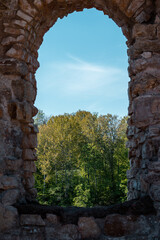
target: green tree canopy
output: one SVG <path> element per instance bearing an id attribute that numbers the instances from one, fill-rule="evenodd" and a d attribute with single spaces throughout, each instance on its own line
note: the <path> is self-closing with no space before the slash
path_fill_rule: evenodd
<path id="1" fill-rule="evenodd" d="M 39 129 L 37 155 L 38 155 L 36 180 L 36 184 L 38 191 L 38 196 L 41 203 L 54 204 L 64 206 L 70 205 L 79 206 L 83 206 L 106 205 L 122 201 L 126 199 L 126 187 L 127 183 L 126 178 L 126 171 L 129 167 L 128 152 L 125 146 L 126 140 L 127 117 L 121 119 L 110 114 L 99 116 L 86 111 L 79 111 L 73 114 L 67 114 L 51 117 L 46 124 L 40 125 Z"/>

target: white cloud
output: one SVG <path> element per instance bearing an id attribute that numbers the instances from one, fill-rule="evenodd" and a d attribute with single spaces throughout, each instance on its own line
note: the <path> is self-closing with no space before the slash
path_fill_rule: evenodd
<path id="1" fill-rule="evenodd" d="M 41 82 L 43 82 L 43 77 L 44 67 L 45 67 L 45 87 L 41 89 L 46 91 L 50 91 L 56 88 L 58 92 L 60 90 L 62 94 L 72 96 L 76 96 L 85 94 L 90 95 L 99 95 L 104 94 L 111 97 L 117 95 L 116 86 L 118 86 L 118 91 L 122 90 L 124 85 L 124 81 L 127 76 L 125 71 L 121 69 L 113 67 L 107 66 L 98 65 L 98 64 L 85 61 L 71 55 L 69 55 L 67 61 L 61 62 L 54 62 L 50 63 L 43 67 L 42 71 L 41 69 L 42 75 L 39 71 L 39 77 Z"/>
<path id="2" fill-rule="evenodd" d="M 48 115 L 55 114 L 62 114 L 65 112 L 71 113 L 72 112 L 76 112 L 78 109 L 85 110 L 92 112 L 98 112 L 102 114 L 110 113 L 115 114 L 122 116 L 126 114 L 128 103 L 127 91 L 128 79 L 128 75 L 126 69 L 122 69 L 110 66 L 100 65 L 95 63 L 84 61 L 78 58 L 69 55 L 69 57 L 62 62 L 58 62 L 46 63 L 41 66 L 37 74 L 38 92 L 38 96 L 36 100 L 36 106 L 41 109 L 44 109 Z M 125 106 L 126 111 L 122 106 Z"/>

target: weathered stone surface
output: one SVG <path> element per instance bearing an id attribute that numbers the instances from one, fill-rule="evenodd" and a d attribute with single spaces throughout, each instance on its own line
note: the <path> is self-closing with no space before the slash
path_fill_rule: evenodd
<path id="1" fill-rule="evenodd" d="M 20 169 L 21 169 L 23 163 L 22 159 L 17 159 L 19 160 L 15 159 L 11 160 L 12 159 L 8 159 L 7 158 L 6 163 L 8 170 L 15 171 L 19 170 Z"/>
<path id="2" fill-rule="evenodd" d="M 160 171 L 160 162 L 152 162 L 148 164 L 148 170 L 151 172 L 155 172 L 159 173 Z"/>
<path id="3" fill-rule="evenodd" d="M 22 19 L 29 23 L 30 22 L 31 22 L 33 18 L 27 14 L 20 10 L 18 10 L 17 15 L 18 16 Z"/>
<path id="4" fill-rule="evenodd" d="M 16 49 L 12 47 L 12 48 L 7 51 L 6 56 L 9 57 L 18 59 L 23 60 L 25 60 L 26 56 L 26 51 L 23 49 Z"/>
<path id="5" fill-rule="evenodd" d="M 31 202 L 35 199 L 36 199 L 37 195 L 37 189 L 35 188 L 26 189 L 28 190 L 28 192 L 27 201 L 28 199 L 30 203 Z"/>
<path id="6" fill-rule="evenodd" d="M 24 96 L 24 84 L 22 80 L 22 79 L 18 80 L 13 80 L 12 83 L 12 87 L 15 97 L 20 101 L 22 101 Z"/>
<path id="7" fill-rule="evenodd" d="M 0 233 L 7 231 L 17 226 L 18 222 L 18 213 L 16 208 L 10 206 L 4 207 L 0 202 L 0 224 L 1 222 L 0 227 Z"/>
<path id="8" fill-rule="evenodd" d="M 3 116 L 3 109 L 4 108 L 0 107 L 0 120 Z"/>
<path id="9" fill-rule="evenodd" d="M 70 239 L 76 240 L 80 239 L 80 235 L 78 231 L 78 227 L 75 225 L 71 224 L 67 224 L 67 225 L 62 226 L 60 230 L 61 235 L 61 239 L 71 240 Z"/>
<path id="10" fill-rule="evenodd" d="M 159 184 L 160 186 L 160 181 L 155 184 L 157 185 L 152 184 L 150 188 L 150 196 L 153 200 L 154 201 L 159 201 L 160 203 L 160 191 Z"/>
<path id="11" fill-rule="evenodd" d="M 13 190 L 8 190 L 3 193 L 2 200 L 2 204 L 5 206 L 10 206 L 16 203 L 19 197 L 19 193 L 21 192 L 17 189 L 11 189 Z"/>
<path id="12" fill-rule="evenodd" d="M 49 4 L 54 1 L 52 0 L 46 0 L 46 3 Z"/>
<path id="13" fill-rule="evenodd" d="M 151 24 L 147 25 L 139 24 L 135 24 L 133 28 L 133 38 L 139 37 L 154 38 L 156 37 L 156 31 L 157 25 L 155 24 L 156 25 Z"/>
<path id="14" fill-rule="evenodd" d="M 127 11 L 127 15 L 130 17 L 134 15 L 139 8 L 144 4 L 145 0 L 137 0 L 135 1 L 131 1 L 129 6 L 128 7 Z"/>
<path id="15" fill-rule="evenodd" d="M 18 188 L 19 186 L 18 182 L 16 177 L 5 176 L 1 176 L 0 179 L 0 189 L 3 190 L 1 189 L 5 190 L 14 188 Z"/>
<path id="16" fill-rule="evenodd" d="M 127 235 L 135 233 L 136 227 L 134 223 L 135 223 L 137 219 L 136 215 L 135 217 L 131 216 L 123 216 L 118 214 L 114 214 L 106 217 L 104 229 L 106 235 L 114 237 L 121 237 Z"/>
<path id="17" fill-rule="evenodd" d="M 159 96 L 155 97 L 156 96 L 143 96 L 136 98 L 136 99 L 133 104 L 134 104 L 133 108 L 135 113 L 133 118 L 132 119 L 133 123 L 138 127 L 145 127 L 158 122 L 160 121 L 158 111 L 159 113 L 160 100 Z"/>
<path id="18" fill-rule="evenodd" d="M 106 219 L 104 229 L 106 235 L 108 236 L 115 237 L 119 237 L 128 236 L 127 240 L 128 239 L 132 239 L 132 235 L 133 237 L 134 235 L 135 239 L 139 239 L 140 236 L 148 236 L 152 229 L 152 226 L 150 225 L 150 221 L 154 222 L 155 218 L 155 217 L 137 216 L 130 215 L 126 216 L 119 215 L 117 214 L 112 214 L 114 215 L 107 216 Z"/>
<path id="19" fill-rule="evenodd" d="M 29 149 L 30 148 L 36 148 L 37 146 L 37 135 L 35 134 L 28 134 L 30 135 L 26 135 L 24 136 L 22 144 L 23 148 Z"/>
<path id="20" fill-rule="evenodd" d="M 15 35 L 25 35 L 25 31 L 22 29 L 7 27 L 6 27 L 4 31 L 7 33 Z"/>
<path id="21" fill-rule="evenodd" d="M 25 171 L 23 177 L 24 177 L 23 182 L 24 184 L 27 189 L 32 189 L 34 187 L 35 181 L 34 177 L 32 173 L 32 172 Z"/>
<path id="22" fill-rule="evenodd" d="M 20 224 L 23 226 L 32 226 L 30 225 L 39 226 L 45 226 L 45 222 L 43 220 L 40 215 L 33 215 L 27 214 L 25 215 L 21 215 L 20 218 Z"/>
<path id="23" fill-rule="evenodd" d="M 150 52 L 143 52 L 142 54 L 142 58 L 143 56 L 146 60 L 147 59 L 152 57 L 152 53 Z"/>
<path id="24" fill-rule="evenodd" d="M 26 171 L 31 171 L 29 172 L 35 173 L 36 171 L 36 166 L 34 162 L 32 161 L 24 161 L 23 169 Z"/>
<path id="25" fill-rule="evenodd" d="M 21 35 L 17 37 L 8 37 L 3 39 L 2 44 L 3 45 L 10 45 L 11 43 L 24 42 L 25 38 L 23 35 Z"/>
<path id="26" fill-rule="evenodd" d="M 57 240 L 77 240 L 81 239 L 80 236 L 79 232 L 78 231 L 78 227 L 76 225 L 70 224 L 66 224 L 66 225 L 56 228 L 47 227 L 46 230 L 46 235 L 48 240 L 56 239 Z"/>
<path id="27" fill-rule="evenodd" d="M 41 9 L 43 6 L 43 4 L 41 0 L 34 0 L 34 4 L 37 8 Z"/>
<path id="28" fill-rule="evenodd" d="M 19 20 L 18 18 L 18 20 L 16 19 L 12 22 L 16 25 L 22 27 L 25 29 L 30 30 L 30 28 L 27 23 L 27 22 L 23 20 Z"/>
<path id="29" fill-rule="evenodd" d="M 51 223 L 54 225 L 55 225 L 59 224 L 59 220 L 57 216 L 58 215 L 52 214 L 48 214 L 50 213 L 46 214 L 46 219 Z"/>
<path id="30" fill-rule="evenodd" d="M 20 0 L 20 6 L 22 10 L 33 17 L 37 14 L 37 10 L 31 6 L 27 0 Z"/>
<path id="31" fill-rule="evenodd" d="M 144 179 L 145 181 L 151 184 L 156 182 L 160 182 L 160 174 L 154 173 L 150 173 L 148 174 L 144 177 Z"/>
<path id="32" fill-rule="evenodd" d="M 26 160 L 31 160 L 32 161 L 36 160 L 36 151 L 32 149 L 24 149 L 23 154 L 23 158 Z"/>
<path id="33" fill-rule="evenodd" d="M 98 238 L 101 232 L 100 233 L 100 229 L 95 221 L 96 220 L 92 217 L 81 217 L 80 219 L 79 217 L 78 226 L 79 232 L 81 233 L 82 239 L 89 238 Z"/>

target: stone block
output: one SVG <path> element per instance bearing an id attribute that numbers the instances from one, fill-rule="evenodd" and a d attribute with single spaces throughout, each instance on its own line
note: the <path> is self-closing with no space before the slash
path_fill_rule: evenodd
<path id="1" fill-rule="evenodd" d="M 26 189 L 30 189 L 34 188 L 35 180 L 34 176 L 33 176 L 32 172 L 25 171 L 24 173 L 24 177 L 23 182 L 25 186 Z"/>
<path id="2" fill-rule="evenodd" d="M 135 190 L 140 190 L 140 182 L 139 181 L 135 179 L 131 179 L 129 182 L 129 189 L 132 190 L 130 189 Z"/>
<path id="3" fill-rule="evenodd" d="M 16 49 L 12 47 L 13 48 L 11 48 L 6 52 L 6 56 L 9 57 L 18 59 L 23 60 L 25 60 L 26 56 L 26 51 L 23 49 Z"/>
<path id="4" fill-rule="evenodd" d="M 143 175 L 142 177 L 141 175 L 140 180 L 141 192 L 148 193 L 149 187 L 150 186 L 149 183 L 148 183 L 143 179 Z"/>
<path id="5" fill-rule="evenodd" d="M 21 160 L 23 159 L 19 159 L 15 160 L 17 159 L 13 160 L 7 159 L 6 162 L 7 169 L 12 171 L 16 171 L 22 168 L 23 161 Z"/>
<path id="6" fill-rule="evenodd" d="M 37 146 L 37 134 L 28 134 L 30 135 L 25 135 L 22 142 L 22 147 L 25 148 L 29 148 L 27 149 L 32 148 L 36 148 Z"/>
<path id="7" fill-rule="evenodd" d="M 160 180 L 160 174 L 154 173 L 153 172 L 146 174 L 144 177 L 144 181 L 150 184 L 154 184 L 158 182 L 159 184 Z"/>
<path id="8" fill-rule="evenodd" d="M 152 200 L 155 202 L 155 201 L 160 202 L 160 181 L 155 185 L 156 184 L 152 184 L 149 190 L 149 194 Z"/>
<path id="9" fill-rule="evenodd" d="M 104 229 L 106 235 L 109 236 L 121 239 L 121 237 L 127 237 L 124 239 L 132 239 L 132 236 L 134 236 L 133 239 L 138 239 L 142 239 L 141 236 L 147 237 L 146 238 L 143 238 L 146 239 L 150 232 L 151 232 L 153 227 L 151 223 L 152 221 L 153 223 L 155 219 L 154 215 L 153 217 L 154 218 L 140 215 L 142 216 L 126 215 L 128 216 L 117 214 L 111 214 L 113 215 L 108 215 L 106 218 Z"/>
<path id="10" fill-rule="evenodd" d="M 139 170 L 138 168 L 132 168 L 129 170 L 127 170 L 127 179 L 131 179 L 135 177 L 137 174 Z"/>
<path id="11" fill-rule="evenodd" d="M 133 2 L 132 0 L 128 7 L 126 13 L 128 17 L 132 17 L 145 2 L 145 0 L 134 0 Z"/>
<path id="12" fill-rule="evenodd" d="M 28 29 L 28 25 L 26 21 L 22 20 L 16 20 L 18 19 L 14 20 L 13 19 L 13 24 L 17 25 L 26 29 Z"/>
<path id="13" fill-rule="evenodd" d="M 155 25 L 153 24 L 146 24 L 148 25 L 142 24 L 135 24 L 133 28 L 133 30 L 132 34 L 133 38 L 141 37 L 144 38 L 151 39 L 156 37 L 156 27 L 157 27 L 155 23 Z M 148 54 L 151 55 L 151 53 Z"/>
<path id="14" fill-rule="evenodd" d="M 12 86 L 13 92 L 15 96 L 15 97 L 17 100 L 22 101 L 24 97 L 24 87 L 25 87 L 24 83 L 22 79 L 18 80 L 13 80 L 12 82 Z"/>
<path id="15" fill-rule="evenodd" d="M 130 0 L 113 0 L 113 2 L 115 2 L 122 11 L 125 12 L 130 2 Z"/>
<path id="16" fill-rule="evenodd" d="M 100 229 L 95 221 L 96 220 L 92 217 L 80 217 L 78 223 L 78 227 L 80 234 L 81 232 L 82 239 L 89 238 L 97 238 L 99 237 L 101 233 Z"/>
<path id="17" fill-rule="evenodd" d="M 18 181 L 16 177 L 6 176 L 1 176 L 0 179 L 0 188 L 1 190 L 5 190 L 14 188 L 18 188 L 19 186 Z"/>
<path id="18" fill-rule="evenodd" d="M 18 10 L 17 15 L 19 17 L 24 20 L 28 23 L 30 23 L 33 19 L 33 17 L 32 17 L 20 10 Z"/>
<path id="19" fill-rule="evenodd" d="M 14 35 L 25 35 L 25 31 L 23 29 L 8 27 L 6 27 L 4 31 L 9 34 Z"/>
<path id="20" fill-rule="evenodd" d="M 160 125 L 158 126 L 150 126 L 149 129 L 148 136 L 151 137 L 155 137 L 159 136 L 160 130 Z"/>
<path id="21" fill-rule="evenodd" d="M 78 227 L 76 225 L 72 224 L 66 224 L 66 225 L 55 227 L 57 228 L 51 227 L 47 227 L 45 228 L 46 236 L 47 240 L 53 240 L 51 239 L 62 240 L 79 240 L 81 239 L 80 235 L 78 231 Z"/>
<path id="22" fill-rule="evenodd" d="M 152 159 L 152 158 L 154 154 L 154 152 L 153 145 L 149 143 L 146 141 L 142 146 L 142 159 Z"/>
<path id="23" fill-rule="evenodd" d="M 157 40 L 156 38 L 155 40 L 145 39 L 145 42 L 144 39 L 137 38 L 136 42 L 135 40 L 134 48 L 134 52 L 135 50 L 138 54 L 138 55 L 142 53 L 143 52 L 155 52 L 160 51 L 160 43 L 159 39 Z"/>
<path id="24" fill-rule="evenodd" d="M 133 126 L 129 126 L 127 130 L 127 135 L 129 139 L 131 137 L 134 136 L 135 132 L 135 127 Z"/>
<path id="25" fill-rule="evenodd" d="M 20 6 L 21 10 L 22 10 L 26 13 L 32 16 L 33 17 L 37 14 L 37 10 L 31 6 L 27 0 L 20 0 Z"/>
<path id="26" fill-rule="evenodd" d="M 133 124 L 137 127 L 145 127 L 155 123 L 159 123 L 160 119 L 160 113 L 159 115 L 160 109 L 160 97 L 156 96 L 155 97 L 150 95 L 146 96 L 141 96 L 136 98 L 133 103 L 133 114 L 132 118 Z"/>
<path id="27" fill-rule="evenodd" d="M 16 102 L 9 104 L 11 105 L 10 109 L 9 109 L 12 115 L 13 115 L 12 112 L 15 113 L 14 117 L 18 120 L 27 122 L 31 121 L 33 115 L 32 111 L 33 111 L 32 106 L 33 105 L 28 103 L 28 102 L 19 103 L 21 102 L 17 103 Z"/>
<path id="28" fill-rule="evenodd" d="M 50 213 L 46 214 L 46 218 L 48 222 L 53 223 L 51 224 L 55 225 L 59 224 L 59 220 L 57 215 L 53 214 L 48 214 Z"/>
<path id="29" fill-rule="evenodd" d="M 18 222 L 18 214 L 17 209 L 11 206 L 4 207 L 0 202 L 0 233 L 8 231 L 17 226 Z"/>
<path id="30" fill-rule="evenodd" d="M 151 162 L 148 164 L 148 168 L 149 172 L 155 172 L 159 173 L 160 171 L 160 162 L 159 161 L 157 162 Z"/>
<path id="31" fill-rule="evenodd" d="M 67 224 L 63 226 L 60 228 L 61 240 L 62 238 L 62 240 L 66 238 L 68 240 L 76 240 L 80 239 L 80 235 L 78 231 L 78 227 L 76 225 L 72 224 Z"/>
<path id="32" fill-rule="evenodd" d="M 34 173 L 36 172 L 36 166 L 34 162 L 32 161 L 24 161 L 23 169 L 26 171 L 28 171 Z"/>
<path id="33" fill-rule="evenodd" d="M 43 4 L 41 0 L 34 0 L 34 5 L 39 9 L 41 9 L 43 6 Z"/>
<path id="34" fill-rule="evenodd" d="M 28 82 L 26 82 L 25 87 L 25 96 L 26 100 L 30 102 L 34 102 L 36 97 L 36 90 L 32 83 Z"/>
<path id="35" fill-rule="evenodd" d="M 45 223 L 40 215 L 28 214 L 24 214 L 26 215 L 21 215 L 20 218 L 20 224 L 23 226 L 45 226 Z"/>
<path id="36" fill-rule="evenodd" d="M 24 149 L 23 152 L 23 159 L 27 160 L 31 160 L 32 161 L 36 160 L 36 150 L 32 149 Z"/>
<path id="37" fill-rule="evenodd" d="M 2 198 L 2 204 L 5 206 L 10 206 L 16 203 L 18 199 L 19 195 L 19 190 L 17 189 L 14 189 L 10 190 L 4 191 Z"/>
<path id="38" fill-rule="evenodd" d="M 134 234 L 136 230 L 136 224 L 137 218 L 138 217 L 129 215 L 130 216 L 125 216 L 117 214 L 114 214 L 107 216 L 105 221 L 104 230 L 105 234 L 108 236 L 116 237 L 120 237 L 132 234 Z"/>
<path id="39" fill-rule="evenodd" d="M 35 188 L 30 188 L 32 189 L 27 189 L 27 191 L 29 194 L 29 198 L 31 198 L 32 202 L 34 199 L 34 202 L 37 196 L 37 189 Z"/>
<path id="40" fill-rule="evenodd" d="M 19 42 L 24 42 L 25 41 L 25 37 L 22 35 L 21 35 L 17 37 L 11 37 L 3 38 L 2 43 L 2 45 L 5 45 L 3 46 L 8 45 Z"/>
<path id="41" fill-rule="evenodd" d="M 152 53 L 150 52 L 144 52 L 140 55 L 144 58 L 147 59 L 152 57 Z"/>
<path id="42" fill-rule="evenodd" d="M 127 141 L 126 143 L 126 147 L 129 148 L 136 148 L 137 147 L 137 143 L 136 140 L 130 139 L 132 140 Z"/>
<path id="43" fill-rule="evenodd" d="M 17 106 L 16 102 L 10 102 L 8 105 L 8 111 L 9 115 L 11 118 L 12 119 L 16 119 L 17 117 Z"/>

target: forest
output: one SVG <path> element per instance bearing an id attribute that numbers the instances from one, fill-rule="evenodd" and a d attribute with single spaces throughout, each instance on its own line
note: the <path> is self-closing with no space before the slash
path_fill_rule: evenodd
<path id="1" fill-rule="evenodd" d="M 36 164 L 37 166 L 37 173 L 35 174 L 36 186 L 38 193 L 38 199 L 41 204 L 45 204 L 63 206 L 73 206 L 82 207 L 103 206 L 125 201 L 127 194 L 127 185 L 126 172 L 129 167 L 128 152 L 126 146 L 127 136 L 126 138 L 127 122 L 127 117 L 119 118 L 118 116 L 109 114 L 105 115 L 100 115 L 86 111 L 77 111 L 76 113 L 53 116 L 48 119 L 46 118 L 44 113 L 40 110 L 35 118 L 35 124 L 37 124 L 39 128 L 37 154 L 38 159 Z"/>

